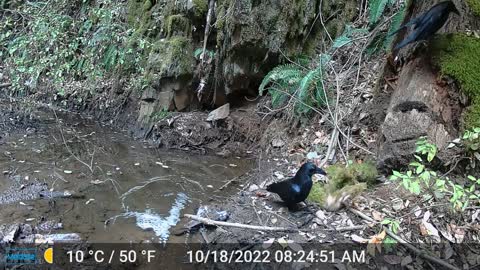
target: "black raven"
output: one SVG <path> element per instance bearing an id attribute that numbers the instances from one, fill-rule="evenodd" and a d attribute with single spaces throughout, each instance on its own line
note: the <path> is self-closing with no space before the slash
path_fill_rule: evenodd
<path id="1" fill-rule="evenodd" d="M 311 178 L 313 174 L 319 174 L 326 175 L 325 171 L 319 168 L 311 162 L 308 162 L 303 164 L 294 177 L 283 181 L 271 184 L 267 187 L 267 191 L 277 193 L 284 202 L 290 208 L 300 202 L 304 201 L 308 196 L 312 187 L 312 180 Z"/>
<path id="2" fill-rule="evenodd" d="M 438 31 L 446 22 L 451 11 L 459 15 L 459 13 L 455 6 L 453 2 L 449 1 L 445 1 L 439 3 L 434 6 L 429 10 L 418 17 L 405 24 L 393 33 L 391 35 L 396 33 L 404 28 L 414 25 L 414 29 L 412 33 L 395 47 L 394 50 L 397 50 L 403 47 L 412 42 L 426 40 Z"/>

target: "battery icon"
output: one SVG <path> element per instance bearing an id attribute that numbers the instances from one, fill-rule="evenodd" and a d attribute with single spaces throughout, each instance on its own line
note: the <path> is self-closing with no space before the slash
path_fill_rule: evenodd
<path id="1" fill-rule="evenodd" d="M 53 248 L 51 247 L 47 249 L 46 249 L 44 253 L 44 258 L 47 263 L 52 264 L 53 264 Z"/>

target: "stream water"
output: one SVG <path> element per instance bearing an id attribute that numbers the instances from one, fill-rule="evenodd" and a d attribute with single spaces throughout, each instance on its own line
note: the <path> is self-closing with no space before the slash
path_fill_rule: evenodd
<path id="1" fill-rule="evenodd" d="M 94 242 L 185 242 L 185 237 L 172 236 L 172 229 L 176 226 L 182 226 L 181 214 L 186 213 L 194 213 L 196 208 L 212 199 L 224 200 L 229 194 L 224 191 L 218 192 L 218 188 L 231 179 L 247 172 L 252 164 L 249 160 L 236 158 L 228 159 L 212 156 L 191 156 L 186 153 L 170 152 L 151 148 L 126 136 L 124 132 L 101 126 L 87 119 L 83 119 L 76 115 L 57 115 L 50 111 L 42 111 L 39 123 L 22 127 L 8 134 L 2 133 L 0 143 L 0 224 L 27 223 L 36 226 L 45 222 L 62 223 L 61 229 L 55 230 L 55 233 L 78 233 L 85 241 Z"/>

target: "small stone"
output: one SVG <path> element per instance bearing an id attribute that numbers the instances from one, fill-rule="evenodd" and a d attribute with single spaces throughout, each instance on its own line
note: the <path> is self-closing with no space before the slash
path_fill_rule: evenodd
<path id="1" fill-rule="evenodd" d="M 248 191 L 251 192 L 252 192 L 259 189 L 259 188 L 256 184 L 252 184 L 251 186 L 250 184 Z"/>
<path id="2" fill-rule="evenodd" d="M 280 148 L 284 146 L 285 144 L 285 143 L 282 139 L 276 138 L 272 140 L 272 146 L 276 148 Z"/>

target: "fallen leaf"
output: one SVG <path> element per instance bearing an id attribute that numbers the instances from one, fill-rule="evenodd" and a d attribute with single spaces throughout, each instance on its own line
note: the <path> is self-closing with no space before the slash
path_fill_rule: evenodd
<path id="1" fill-rule="evenodd" d="M 386 236 L 386 232 L 384 229 L 382 232 L 378 234 L 373 236 L 368 242 L 367 247 L 367 252 L 373 257 L 374 257 L 376 252 L 375 250 L 378 249 L 379 252 L 381 252 L 381 246 L 380 244 L 382 243 Z"/>
<path id="2" fill-rule="evenodd" d="M 427 234 L 427 235 L 432 236 L 436 242 L 440 242 L 441 239 L 440 238 L 438 231 L 433 224 L 430 223 L 424 220 L 423 219 L 422 224 Z"/>
<path id="3" fill-rule="evenodd" d="M 472 223 L 476 222 L 476 220 L 477 220 L 480 213 L 480 210 L 476 210 L 474 213 L 474 215 L 473 213 L 471 217 L 472 219 Z"/>
<path id="4" fill-rule="evenodd" d="M 286 248 L 288 245 L 288 243 L 284 237 L 280 237 L 282 238 L 277 239 L 277 242 L 284 248 Z"/>
<path id="5" fill-rule="evenodd" d="M 375 210 L 373 210 L 372 213 L 372 215 L 374 219 L 375 220 L 380 222 L 383 221 L 384 217 L 385 216 L 381 213 Z"/>
<path id="6" fill-rule="evenodd" d="M 351 235 L 352 241 L 359 243 L 365 243 L 369 242 L 369 240 L 361 237 L 357 235 L 353 234 Z"/>
<path id="7" fill-rule="evenodd" d="M 431 214 L 430 211 L 426 211 L 424 214 L 423 219 L 422 221 L 427 222 L 429 219 Z"/>

